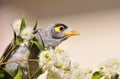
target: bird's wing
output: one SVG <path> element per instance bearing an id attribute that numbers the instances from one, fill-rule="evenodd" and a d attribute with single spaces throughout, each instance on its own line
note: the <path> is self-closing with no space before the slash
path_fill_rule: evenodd
<path id="1" fill-rule="evenodd" d="M 2 63 L 6 61 L 14 52 L 14 51 L 19 47 L 15 45 L 14 41 L 12 41 L 7 47 L 4 52 L 0 59 L 0 63 Z"/>

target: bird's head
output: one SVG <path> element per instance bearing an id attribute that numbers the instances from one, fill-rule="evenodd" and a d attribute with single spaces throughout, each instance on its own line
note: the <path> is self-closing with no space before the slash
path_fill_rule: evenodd
<path id="1" fill-rule="evenodd" d="M 38 32 L 39 36 L 40 35 L 45 47 L 47 48 L 51 47 L 55 48 L 57 46 L 63 41 L 72 36 L 79 35 L 81 35 L 76 31 L 71 29 L 67 26 L 63 24 L 59 23 L 51 25 L 50 25 L 47 27 L 42 28 L 44 29 L 39 29 Z M 38 41 L 40 42 L 42 42 L 38 40 L 40 40 L 37 36 Z"/>

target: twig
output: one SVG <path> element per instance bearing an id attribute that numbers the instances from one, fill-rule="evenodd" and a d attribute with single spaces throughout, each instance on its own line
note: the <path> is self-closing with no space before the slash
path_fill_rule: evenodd
<path id="1" fill-rule="evenodd" d="M 0 65 L 3 65 L 11 63 L 15 63 L 27 61 L 34 62 L 38 62 L 38 59 L 25 59 L 27 60 L 22 59 L 20 60 L 15 60 L 7 62 L 0 63 Z"/>

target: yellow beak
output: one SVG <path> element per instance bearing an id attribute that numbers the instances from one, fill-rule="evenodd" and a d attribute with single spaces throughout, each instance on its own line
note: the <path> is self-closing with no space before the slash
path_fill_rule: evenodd
<path id="1" fill-rule="evenodd" d="M 80 33 L 76 31 L 71 29 L 68 29 L 65 31 L 64 32 L 65 35 L 70 37 L 71 36 L 81 35 L 80 34 Z"/>

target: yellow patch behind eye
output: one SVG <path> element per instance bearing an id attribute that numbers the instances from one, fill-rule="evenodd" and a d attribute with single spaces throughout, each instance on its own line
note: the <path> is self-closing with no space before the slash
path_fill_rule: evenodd
<path id="1" fill-rule="evenodd" d="M 58 26 L 54 28 L 56 32 L 61 32 L 60 28 L 64 26 Z"/>

